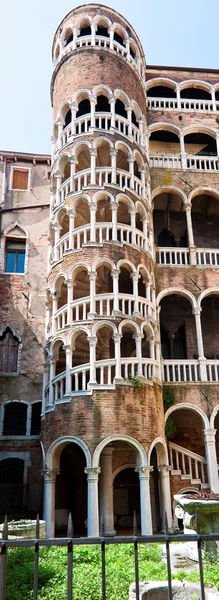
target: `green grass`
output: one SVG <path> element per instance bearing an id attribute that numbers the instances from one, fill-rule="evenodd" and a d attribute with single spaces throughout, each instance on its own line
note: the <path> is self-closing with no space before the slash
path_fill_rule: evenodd
<path id="1" fill-rule="evenodd" d="M 74 600 L 101 600 L 101 546 L 76 546 L 73 551 L 74 557 L 73 579 L 74 583 Z M 66 600 L 67 580 L 67 548 L 40 548 L 39 579 L 39 600 Z M 127 600 L 130 583 L 135 581 L 134 566 L 134 558 L 133 545 L 113 545 L 106 547 L 106 566 L 107 600 Z M 32 600 L 34 552 L 31 548 L 9 550 L 8 556 L 8 571 L 6 600 Z M 167 580 L 167 575 L 166 567 L 161 560 L 161 551 L 158 543 L 148 545 L 139 545 L 139 581 L 158 580 Z M 204 579 L 206 583 L 214 583 L 219 589 L 219 559 L 204 560 Z M 189 575 L 180 570 L 174 578 L 196 582 L 200 579 L 198 572 L 192 571 Z"/>

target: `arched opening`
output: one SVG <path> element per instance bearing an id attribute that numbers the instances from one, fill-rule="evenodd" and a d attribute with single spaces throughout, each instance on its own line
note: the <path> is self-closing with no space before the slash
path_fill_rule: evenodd
<path id="1" fill-rule="evenodd" d="M 67 304 L 67 287 L 66 282 L 64 276 L 60 276 L 56 282 L 55 286 L 55 290 L 57 301 L 57 310 L 58 310 Z"/>
<path id="2" fill-rule="evenodd" d="M 75 210 L 75 215 L 74 228 L 82 227 L 88 225 L 90 222 L 90 207 L 87 198 L 81 198 L 76 201 L 74 206 Z M 75 239 L 75 245 L 77 242 L 76 237 Z"/>
<path id="3" fill-rule="evenodd" d="M 99 508 L 100 520 L 104 520 L 106 535 L 108 533 L 112 535 L 116 533 L 122 535 L 133 534 L 133 517 L 135 512 L 139 529 L 141 525 L 140 508 L 140 494 L 139 477 L 135 469 L 139 463 L 139 455 L 135 446 L 125 441 L 117 440 L 106 445 L 103 449 L 100 456 L 100 461 L 101 471 L 99 481 Z"/>
<path id="4" fill-rule="evenodd" d="M 129 161 L 128 163 L 129 154 L 128 149 L 125 147 L 119 147 L 117 154 L 116 161 L 116 163 L 117 169 L 129 172 Z M 117 182 L 119 185 L 119 175 L 117 175 Z"/>
<path id="5" fill-rule="evenodd" d="M 67 127 L 71 122 L 72 118 L 71 111 L 70 108 L 66 113 L 64 122 L 64 126 L 63 128 Z"/>
<path id="6" fill-rule="evenodd" d="M 72 341 L 72 367 L 76 367 L 85 364 L 89 363 L 90 355 L 88 338 L 86 333 L 82 331 L 78 331 L 75 335 Z M 83 388 L 78 388 L 81 389 Z"/>
<path id="7" fill-rule="evenodd" d="M 146 271 L 145 271 L 142 266 L 139 271 L 138 288 L 138 295 L 144 298 L 146 297 L 146 287 L 148 280 L 148 275 Z"/>
<path id="8" fill-rule="evenodd" d="M 121 349 L 121 358 L 127 358 L 136 357 L 136 347 L 135 338 L 136 330 L 133 324 L 131 323 L 126 323 L 122 328 Z M 131 372 L 132 371 L 128 372 L 128 376 L 131 376 Z M 124 376 L 123 367 L 122 369 L 122 376 Z"/>
<path id="9" fill-rule="evenodd" d="M 118 28 L 117 27 L 114 31 L 114 41 L 122 45 L 126 44 L 125 43 L 125 37 L 123 31 Z"/>
<path id="10" fill-rule="evenodd" d="M 99 167 L 106 166 L 104 167 L 111 166 L 110 147 L 110 143 L 105 140 L 98 140 L 96 145 L 97 151 L 96 162 L 96 166 Z"/>
<path id="11" fill-rule="evenodd" d="M 82 298 L 86 297 L 90 295 L 90 283 L 87 270 L 86 267 L 79 266 L 79 267 L 74 270 L 72 279 L 73 291 L 73 296 L 74 300 L 78 300 Z M 77 319 L 74 318 L 75 314 L 73 313 L 73 321 Z"/>
<path id="12" fill-rule="evenodd" d="M 61 210 L 58 215 L 58 219 L 60 226 L 60 238 L 67 234 L 69 231 L 69 216 L 66 210 Z"/>
<path id="13" fill-rule="evenodd" d="M 115 359 L 115 352 L 113 334 L 114 336 L 113 328 L 109 325 L 104 325 L 99 328 L 96 335 L 97 339 L 96 350 L 96 361 L 97 359 L 96 377 L 97 383 L 101 385 L 105 385 L 110 383 L 114 380 L 115 374 L 115 366 L 116 365 L 112 364 L 110 372 L 110 381 L 109 378 L 109 363 L 110 359 Z M 101 366 L 98 366 L 98 361 L 106 361 L 106 363 Z"/>
<path id="14" fill-rule="evenodd" d="M 153 155 L 159 154 L 157 155 L 180 155 L 180 144 L 178 135 L 175 133 L 166 129 L 158 130 L 152 132 L 150 138 L 149 145 L 150 153 Z"/>
<path id="15" fill-rule="evenodd" d="M 137 153 L 134 163 L 134 176 L 141 180 L 141 170 L 143 166 L 143 162 L 138 154 Z"/>
<path id="16" fill-rule="evenodd" d="M 90 151 L 88 146 L 86 145 L 88 144 L 82 144 L 77 148 L 76 159 L 77 157 L 76 172 L 77 173 L 85 169 L 89 169 L 90 167 Z"/>
<path id="17" fill-rule="evenodd" d="M 151 454 L 150 460 L 150 464 L 153 468 L 150 477 L 150 491 L 151 505 L 152 521 L 153 533 L 160 531 L 162 526 L 161 517 L 161 502 L 159 484 L 159 480 L 158 463 L 157 456 L 156 447 L 154 447 Z"/>
<path id="18" fill-rule="evenodd" d="M 63 346 L 63 343 L 59 340 L 56 341 L 53 347 L 53 356 L 55 360 L 55 376 L 65 372 L 66 368 L 66 357 L 65 350 Z"/>
<path id="19" fill-rule="evenodd" d="M 32 404 L 31 421 L 31 429 L 30 431 L 31 435 L 39 435 L 41 430 L 41 417 L 42 403 L 40 402 L 35 402 Z"/>
<path id="20" fill-rule="evenodd" d="M 112 222 L 112 211 L 111 202 L 110 198 L 106 195 L 103 195 L 103 198 L 98 199 L 97 201 L 96 218 L 96 222 Z"/>
<path id="21" fill-rule="evenodd" d="M 203 298 L 201 306 L 202 310 L 201 311 L 202 337 L 203 338 L 204 354 L 205 358 L 211 360 L 219 360 L 219 295 L 212 294 Z"/>
<path id="22" fill-rule="evenodd" d="M 146 219 L 146 214 L 145 210 L 141 204 L 139 202 L 136 207 L 136 228 L 141 231 L 143 232 L 143 222 L 144 216 Z"/>
<path id="23" fill-rule="evenodd" d="M 64 46 L 66 46 L 72 42 L 73 40 L 73 32 L 69 27 L 65 32 L 63 42 L 64 40 Z"/>
<path id="24" fill-rule="evenodd" d="M 180 97 L 183 99 L 205 100 L 211 100 L 211 96 L 210 92 L 206 90 L 199 87 L 195 87 L 190 86 L 192 87 L 186 87 L 180 90 Z"/>
<path id="25" fill-rule="evenodd" d="M 137 52 L 135 44 L 131 41 L 130 44 L 130 54 L 134 60 L 136 57 Z"/>
<path id="26" fill-rule="evenodd" d="M 8 436 L 26 436 L 27 418 L 27 404 L 20 402 L 11 402 L 6 404 L 5 405 L 4 420 L 3 435 Z"/>
<path id="27" fill-rule="evenodd" d="M 155 85 L 151 87 L 147 90 L 147 97 L 152 98 L 176 98 L 176 92 L 174 88 L 169 86 L 160 84 L 161 85 Z"/>
<path id="28" fill-rule="evenodd" d="M 24 505 L 24 460 L 17 458 L 8 458 L 0 461 L 0 508 L 2 519 L 7 512 L 10 517 L 17 518 L 21 517 Z"/>
<path id="29" fill-rule="evenodd" d="M 197 248 L 218 248 L 219 215 L 219 200 L 208 193 L 204 194 L 201 194 L 196 196 L 192 200 L 192 221 L 194 238 L 194 242 Z M 205 260 L 208 265 L 210 261 L 210 254 L 205 254 Z"/>
<path id="30" fill-rule="evenodd" d="M 166 422 L 166 433 L 169 448 L 171 471 L 177 471 L 178 488 L 182 487 L 182 483 L 186 478 L 188 483 L 196 483 L 196 486 L 208 482 L 207 467 L 206 463 L 201 459 L 205 458 L 205 448 L 203 432 L 204 426 L 202 417 L 194 410 L 182 407 L 171 412 Z M 192 456 L 189 452 L 196 453 L 197 458 Z"/>
<path id="31" fill-rule="evenodd" d="M 144 326 L 143 331 L 143 337 L 141 341 L 141 345 L 142 359 L 151 358 L 150 338 L 151 338 L 152 334 L 151 330 L 148 329 L 147 326 Z"/>
<path id="32" fill-rule="evenodd" d="M 102 94 L 101 94 L 97 96 L 97 100 L 95 108 L 96 113 L 97 112 L 110 112 L 111 109 L 108 97 Z"/>
<path id="33" fill-rule="evenodd" d="M 7 326 L 0 336 L 0 374 L 6 373 L 4 374 L 11 373 L 16 373 L 18 366 L 18 354 L 20 341 L 18 338 L 10 328 L 11 327 Z"/>
<path id="34" fill-rule="evenodd" d="M 68 179 L 70 178 L 70 164 L 69 160 L 67 156 L 64 156 L 62 160 L 61 158 L 60 165 L 60 170 L 62 174 L 62 183 L 63 183 Z"/>
<path id="35" fill-rule="evenodd" d="M 138 129 L 139 127 L 139 123 L 136 115 L 134 110 L 132 110 L 131 117 L 132 122 Z"/>
<path id="36" fill-rule="evenodd" d="M 104 19 L 100 19 L 97 26 L 96 33 L 97 36 L 105 37 L 109 38 L 109 28 L 108 24 Z"/>
<path id="37" fill-rule="evenodd" d="M 155 197 L 154 202 L 153 220 L 155 244 L 159 247 L 165 247 L 169 248 L 176 247 L 182 247 L 186 248 L 188 244 L 186 214 L 184 208 L 183 198 L 176 192 L 171 192 L 167 191 L 159 194 Z M 166 262 L 170 262 L 170 255 L 166 254 Z M 164 258 L 161 253 L 161 262 L 163 262 Z M 175 257 L 171 255 L 174 262 Z"/>
<path id="38" fill-rule="evenodd" d="M 114 480 L 113 486 L 114 496 L 114 510 L 116 527 L 120 530 L 122 535 L 124 534 L 124 530 L 133 530 L 133 518 L 135 512 L 138 527 L 140 527 L 140 498 L 139 477 L 135 469 L 126 467 L 117 474 Z"/>
<path id="39" fill-rule="evenodd" d="M 78 118 L 84 115 L 89 114 L 90 114 L 91 110 L 90 102 L 89 98 L 83 98 L 78 104 L 78 109 L 76 113 L 76 118 Z M 83 133 L 83 129 L 81 132 Z M 77 134 L 77 131 L 76 132 Z"/>
<path id="40" fill-rule="evenodd" d="M 217 151 L 216 140 L 210 135 L 200 131 L 198 132 L 190 133 L 184 136 L 185 149 L 186 155 L 201 156 L 217 156 Z M 198 167 L 202 169 L 202 166 Z M 187 164 L 190 166 L 190 163 Z"/>
<path id="41" fill-rule="evenodd" d="M 73 521 L 74 531 L 74 535 L 78 536 L 82 536 L 86 535 L 87 515 L 87 486 L 86 475 L 84 471 L 86 464 L 85 456 L 83 450 L 76 444 L 69 442 L 62 451 L 60 458 L 60 473 L 56 476 L 55 509 L 56 534 L 62 535 L 66 535 L 66 530 L 69 514 L 71 513 Z"/>
<path id="42" fill-rule="evenodd" d="M 60 47 L 58 43 L 55 50 L 55 56 L 54 54 L 55 60 L 58 60 L 60 52 Z"/>
<path id="43" fill-rule="evenodd" d="M 117 98 L 116 100 L 115 107 L 115 112 L 116 114 L 121 116 L 127 119 L 127 111 L 124 104 L 121 100 Z"/>
<path id="44" fill-rule="evenodd" d="M 90 23 L 88 19 L 85 19 L 81 22 L 80 27 L 79 36 L 77 37 L 81 37 L 90 36 L 91 34 L 91 28 Z"/>
<path id="45" fill-rule="evenodd" d="M 132 275 L 132 271 L 129 265 L 124 265 L 120 267 L 119 280 L 119 293 L 124 294 L 133 294 L 133 283 L 131 275 Z"/>
<path id="46" fill-rule="evenodd" d="M 125 201 L 119 200 L 118 204 L 117 217 L 117 222 L 121 224 L 131 225 L 130 205 Z"/>
<path id="47" fill-rule="evenodd" d="M 97 276 L 96 277 L 96 294 L 111 294 L 113 291 L 113 280 L 111 271 L 111 267 L 110 267 L 106 264 L 102 264 L 97 267 L 96 272 Z"/>
<path id="48" fill-rule="evenodd" d="M 190 301 L 186 298 L 177 294 L 172 294 L 165 297 L 161 300 L 160 322 L 161 338 L 161 343 L 162 357 L 165 359 L 185 360 L 186 359 L 198 358 L 197 347 L 195 322 Z"/>

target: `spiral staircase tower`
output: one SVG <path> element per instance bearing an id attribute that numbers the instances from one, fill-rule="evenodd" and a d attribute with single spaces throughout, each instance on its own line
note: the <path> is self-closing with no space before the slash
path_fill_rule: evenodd
<path id="1" fill-rule="evenodd" d="M 50 461 L 45 470 L 45 512 L 48 524 L 48 533 L 53 532 L 55 483 L 62 448 L 72 440 L 92 455 L 105 439 L 133 443 L 141 460 L 135 459 L 139 474 L 141 498 L 141 526 L 143 534 L 151 531 L 150 506 L 146 508 L 151 466 L 147 452 L 157 438 L 165 445 L 164 424 L 161 389 L 158 325 L 155 302 L 153 232 L 148 159 L 145 82 L 145 59 L 140 41 L 130 24 L 114 10 L 98 4 L 75 7 L 62 21 L 55 34 L 52 51 L 54 64 L 51 86 L 53 117 L 50 230 L 49 235 L 48 314 L 44 382 L 44 401 L 42 429 L 42 441 Z M 88 482 L 88 535 L 98 535 L 97 481 L 100 470 L 94 458 L 85 466 Z M 110 520 L 109 513 L 103 493 L 102 500 L 106 520 Z M 114 529 L 112 520 L 105 525 L 108 531 Z"/>

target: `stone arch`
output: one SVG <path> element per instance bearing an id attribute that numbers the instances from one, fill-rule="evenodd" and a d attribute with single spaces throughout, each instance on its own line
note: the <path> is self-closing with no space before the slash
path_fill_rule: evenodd
<path id="1" fill-rule="evenodd" d="M 212 295 L 219 295 L 219 287 L 215 287 L 213 288 L 209 288 L 204 290 L 199 296 L 197 300 L 197 303 L 198 307 L 201 307 L 202 300 L 206 297 Z"/>
<path id="2" fill-rule="evenodd" d="M 103 199 L 104 196 L 106 196 L 111 200 L 109 201 L 114 202 L 114 198 L 113 194 L 108 191 L 97 191 L 93 196 L 92 202 L 93 201 L 96 205 L 98 201 Z"/>
<path id="3" fill-rule="evenodd" d="M 119 267 L 123 267 L 122 266 L 126 268 L 126 265 L 129 265 L 130 269 L 131 269 L 132 273 L 137 272 L 137 270 L 134 264 L 130 261 L 124 258 L 125 259 L 120 259 L 116 265 L 116 268 L 119 269 L 121 268 Z"/>
<path id="4" fill-rule="evenodd" d="M 61 453 L 63 449 L 67 444 L 71 443 L 75 443 L 81 448 L 84 453 L 86 460 L 86 466 L 89 467 L 91 466 L 91 458 L 90 451 L 88 447 L 84 441 L 79 438 L 75 436 L 64 436 L 55 440 L 50 446 L 46 454 L 45 461 L 45 469 L 50 469 L 59 468 L 59 462 Z"/>
<path id="5" fill-rule="evenodd" d="M 12 235 L 12 234 L 17 236 L 24 237 L 27 239 L 29 239 L 29 234 L 27 230 L 17 221 L 16 221 L 11 224 L 5 227 L 4 231 L 4 235 L 7 236 L 10 234 Z"/>
<path id="6" fill-rule="evenodd" d="M 212 88 L 211 84 L 202 80 L 199 80 L 192 79 L 188 80 L 185 80 L 182 82 L 177 85 L 179 85 L 179 89 L 182 90 L 191 87 L 202 89 L 206 91 L 211 92 L 211 88 Z"/>
<path id="7" fill-rule="evenodd" d="M 207 135 L 213 138 L 214 139 L 216 139 L 217 135 L 217 134 L 216 130 L 210 127 L 200 124 L 197 123 L 196 125 L 191 125 L 184 128 L 182 132 L 184 136 L 184 137 L 190 134 L 195 133 L 202 133 Z"/>
<path id="8" fill-rule="evenodd" d="M 169 87 L 173 89 L 175 89 L 176 85 L 176 82 L 173 80 L 169 78 L 159 77 L 151 79 L 147 82 L 146 83 L 146 90 L 148 90 L 152 87 L 161 86 Z"/>
<path id="9" fill-rule="evenodd" d="M 61 346 L 61 344 L 65 345 L 66 341 L 63 337 L 59 335 L 59 336 L 56 337 L 51 343 L 51 353 L 52 355 L 54 350 L 55 344 L 56 346 L 59 341 Z"/>
<path id="10" fill-rule="evenodd" d="M 173 125 L 167 122 L 159 122 L 157 123 L 153 123 L 153 124 L 149 126 L 148 130 L 149 132 L 149 137 L 154 132 L 163 130 L 168 131 L 173 133 L 179 137 L 181 132 L 181 129 L 175 125 Z"/>
<path id="11" fill-rule="evenodd" d="M 84 333 L 89 339 L 90 333 L 90 332 L 88 328 L 84 326 L 80 325 L 79 325 L 73 329 L 69 334 L 67 340 L 67 344 L 71 344 L 73 340 L 77 338 L 79 334 Z"/>
<path id="12" fill-rule="evenodd" d="M 91 270 L 95 272 L 99 266 L 106 265 L 104 266 L 109 266 L 110 269 L 115 269 L 116 267 L 115 263 L 109 259 L 105 258 L 98 258 L 93 264 L 91 268 Z"/>
<path id="13" fill-rule="evenodd" d="M 60 278 L 64 278 L 65 282 L 67 280 L 67 276 L 66 273 L 62 272 L 61 272 L 57 274 L 53 282 L 52 287 L 52 292 L 53 294 L 56 290 L 56 286 L 57 282 L 59 279 Z"/>
<path id="14" fill-rule="evenodd" d="M 181 410 L 185 409 L 192 410 L 197 413 L 199 414 L 199 415 L 202 419 L 204 427 L 204 429 L 209 429 L 210 427 L 209 419 L 208 418 L 202 410 L 201 408 L 190 403 L 179 403 L 181 404 L 176 404 L 172 406 L 166 411 L 165 416 L 165 422 L 166 422 L 171 413 L 175 411 L 176 410 Z"/>
<path id="15" fill-rule="evenodd" d="M 113 93 L 111 88 L 103 84 L 99 84 L 95 86 L 92 91 L 93 95 L 97 98 L 98 95 L 103 95 L 107 97 L 109 99 L 111 98 Z"/>
<path id="16" fill-rule="evenodd" d="M 103 449 L 110 443 L 114 441 L 123 441 L 135 447 L 139 454 L 139 466 L 147 466 L 147 458 L 145 450 L 141 444 L 134 438 L 128 435 L 124 434 L 112 434 L 102 440 L 95 449 L 92 458 L 92 466 L 97 467 L 99 466 L 100 455 Z"/>
<path id="17" fill-rule="evenodd" d="M 120 466 L 115 469 L 112 474 L 112 482 L 114 482 L 115 477 L 122 471 L 126 469 L 134 469 L 136 468 L 136 464 L 132 463 L 127 463 L 125 464 Z"/>
<path id="18" fill-rule="evenodd" d="M 155 332 L 153 328 L 151 323 L 147 321 L 143 321 L 140 326 L 140 333 L 144 333 L 145 328 L 147 328 L 150 332 L 153 337 L 155 336 Z"/>
<path id="19" fill-rule="evenodd" d="M 105 21 L 108 26 L 108 28 L 111 27 L 112 23 L 113 22 L 109 19 L 110 18 L 104 15 L 96 15 L 93 20 L 94 24 L 95 22 L 96 27 L 100 21 Z"/>
<path id="20" fill-rule="evenodd" d="M 163 186 L 159 186 L 153 189 L 152 194 L 152 200 L 153 200 L 159 195 L 163 193 L 169 193 L 176 194 L 180 195 L 184 203 L 188 203 L 188 199 L 184 191 L 178 188 L 173 185 L 166 186 L 161 185 Z"/>
<path id="21" fill-rule="evenodd" d="M 169 295 L 175 295 L 173 294 L 181 295 L 188 299 L 192 305 L 193 308 L 196 308 L 197 304 L 197 302 L 195 298 L 192 293 L 187 290 L 186 290 L 183 288 L 177 288 L 173 287 L 175 288 L 168 288 L 164 290 L 163 290 L 158 294 L 156 302 L 157 306 L 159 306 L 161 300 L 165 297 Z"/>
<path id="22" fill-rule="evenodd" d="M 119 333 L 122 333 L 124 327 L 129 327 L 134 329 L 136 333 L 140 333 L 140 330 L 138 325 L 134 321 L 127 319 L 123 319 L 120 323 L 118 329 Z"/>
<path id="23" fill-rule="evenodd" d="M 214 429 L 215 425 L 214 426 L 215 418 L 216 416 L 219 411 L 219 404 L 215 406 L 211 415 L 210 420 L 210 429 Z"/>
<path id="24" fill-rule="evenodd" d="M 158 466 L 164 465 L 168 465 L 169 463 L 167 447 L 166 441 L 161 437 L 157 437 L 151 444 L 148 453 L 148 464 L 150 464 L 151 455 L 152 451 L 155 447 L 156 450 L 157 456 L 157 462 Z"/>
<path id="25" fill-rule="evenodd" d="M 116 101 L 118 99 L 122 101 L 125 106 L 129 106 L 130 104 L 130 99 L 128 95 L 121 89 L 120 88 L 116 88 L 114 91 L 114 96 Z"/>
<path id="26" fill-rule="evenodd" d="M 198 187 L 191 191 L 188 197 L 188 203 L 191 203 L 193 199 L 197 196 L 202 195 L 206 195 L 214 197 L 215 199 L 219 201 L 219 193 L 216 189 L 209 187 L 206 186 L 202 187 Z"/>
<path id="27" fill-rule="evenodd" d="M 131 149 L 129 145 L 125 142 L 120 140 L 117 140 L 115 144 L 115 146 L 116 150 L 124 152 L 131 158 L 133 154 Z"/>
<path id="28" fill-rule="evenodd" d="M 114 22 L 112 26 L 112 28 L 114 31 L 115 32 L 120 32 L 119 34 L 119 36 L 121 32 L 124 36 L 124 40 L 127 40 L 128 38 L 128 34 L 123 26 L 117 22 Z"/>
<path id="29" fill-rule="evenodd" d="M 92 336 L 95 336 L 99 330 L 105 326 L 111 328 L 114 334 L 117 333 L 117 328 L 115 324 L 107 320 L 102 320 L 102 321 L 95 324 L 92 329 Z"/>
<path id="30" fill-rule="evenodd" d="M 80 262 L 73 266 L 69 272 L 69 274 L 68 274 L 70 278 L 74 275 L 75 271 L 77 272 L 79 268 L 83 268 L 87 270 L 89 272 L 91 271 L 91 267 L 85 263 Z"/>

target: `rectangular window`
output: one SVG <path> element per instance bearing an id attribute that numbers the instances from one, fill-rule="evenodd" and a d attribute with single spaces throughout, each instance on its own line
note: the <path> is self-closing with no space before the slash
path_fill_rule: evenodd
<path id="1" fill-rule="evenodd" d="M 28 190 L 29 174 L 29 170 L 21 169 L 13 169 L 12 176 L 12 189 L 23 190 Z"/>
<path id="2" fill-rule="evenodd" d="M 10 238 L 6 240 L 6 260 L 5 271 L 8 273 L 24 273 L 25 261 L 25 257 L 26 241 Z"/>

